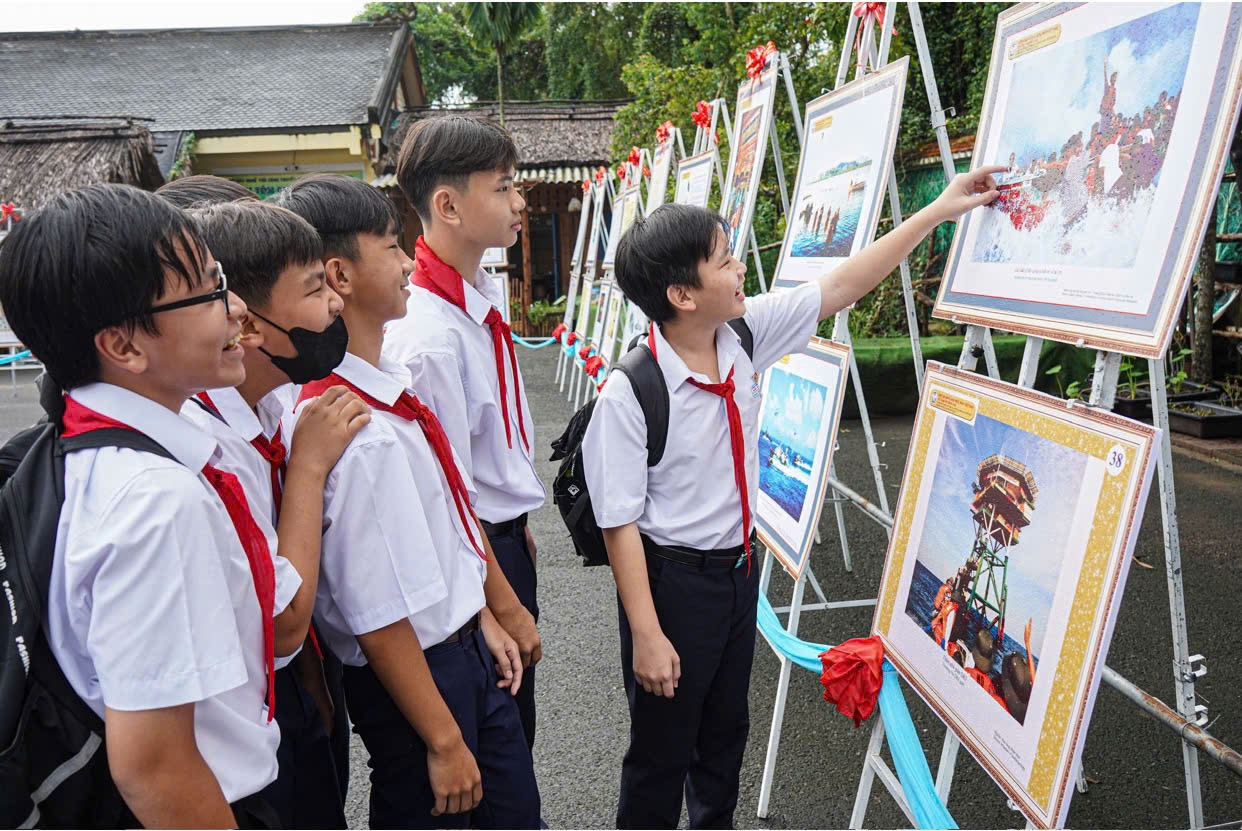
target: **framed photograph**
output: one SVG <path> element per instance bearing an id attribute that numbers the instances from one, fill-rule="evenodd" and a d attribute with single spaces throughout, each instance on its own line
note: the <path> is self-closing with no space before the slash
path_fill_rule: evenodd
<path id="1" fill-rule="evenodd" d="M 663 143 L 658 143 L 654 152 L 651 167 L 651 174 L 648 186 L 648 192 L 644 215 L 649 214 L 665 202 L 667 194 L 669 176 L 671 171 L 673 157 L 679 133 L 678 129 L 674 127 L 670 130 Z"/>
<path id="2" fill-rule="evenodd" d="M 905 56 L 880 71 L 850 83 L 807 104 L 803 123 L 807 125 L 787 230 L 775 274 L 775 286 L 789 286 L 825 276 L 874 239 L 890 175 L 904 95 L 909 59 Z"/>
<path id="3" fill-rule="evenodd" d="M 482 268 L 501 269 L 508 267 L 507 249 L 500 247 L 493 247 L 485 250 L 484 255 L 480 264 Z"/>
<path id="4" fill-rule="evenodd" d="M 1063 827 L 1085 737 L 1145 505 L 1162 434 L 1152 426 L 972 373 L 929 361 L 898 502 L 873 625 L 889 659 L 1036 827 Z"/>
<path id="5" fill-rule="evenodd" d="M 590 323 L 592 319 L 592 300 L 598 290 L 595 284 L 586 276 L 582 276 L 580 294 L 577 303 L 574 331 L 578 336 L 578 340 L 585 342 L 588 336 Z"/>
<path id="6" fill-rule="evenodd" d="M 565 296 L 565 308 L 562 319 L 562 323 L 568 327 L 575 319 L 576 305 L 581 281 L 580 268 L 575 268 L 571 270 L 569 286 Z"/>
<path id="7" fill-rule="evenodd" d="M 816 336 L 803 351 L 788 355 L 765 372 L 762 382 L 759 437 L 759 488 L 755 515 L 757 535 L 796 581 L 808 563 L 823 504 L 848 373 L 850 347 Z"/>
<path id="8" fill-rule="evenodd" d="M 768 66 L 757 79 L 747 79 L 739 87 L 733 125 L 734 130 L 725 189 L 720 212 L 728 224 L 730 249 L 734 256 L 742 258 L 750 237 L 751 223 L 770 131 L 778 76 L 778 54 L 773 54 L 768 60 Z"/>
<path id="9" fill-rule="evenodd" d="M 713 165 L 718 152 L 714 149 L 685 159 L 679 162 L 674 202 L 678 204 L 693 205 L 707 209 L 712 185 Z"/>
<path id="10" fill-rule="evenodd" d="M 1005 164 L 999 200 L 959 220 L 933 315 L 1143 357 L 1159 357 L 1166 351 L 1212 209 L 1236 123 L 1242 86 L 1242 5 L 1205 3 L 1151 4 L 1056 3 L 1019 5 L 1000 14 L 972 165 Z"/>
<path id="11" fill-rule="evenodd" d="M 602 353 L 604 326 L 608 309 L 614 290 L 614 284 L 612 280 L 602 280 L 600 284 L 598 296 L 594 311 L 594 319 L 588 337 L 588 342 L 596 347 L 597 354 Z"/>
<path id="12" fill-rule="evenodd" d="M 627 301 L 622 337 L 619 352 L 623 354 L 633 339 L 646 330 L 648 323 L 647 317 L 633 301 Z"/>
<path id="13" fill-rule="evenodd" d="M 605 318 L 603 333 L 600 345 L 599 354 L 603 361 L 606 368 L 610 367 L 615 358 L 618 345 L 618 335 L 627 302 L 619 286 L 613 283 L 612 296 Z"/>
<path id="14" fill-rule="evenodd" d="M 585 256 L 586 276 L 593 280 L 603 237 L 602 226 L 604 204 L 606 200 L 606 187 L 602 185 L 592 185 L 593 203 L 591 227 Z"/>
<path id="15" fill-rule="evenodd" d="M 604 268 L 610 269 L 614 267 L 617 248 L 621 238 L 637 217 L 641 208 L 641 195 L 639 186 L 633 186 L 626 189 L 618 195 L 610 223 L 609 240 L 603 263 Z"/>
<path id="16" fill-rule="evenodd" d="M 578 272 L 582 261 L 583 251 L 587 244 L 593 202 L 592 198 L 594 187 L 589 187 L 582 192 L 579 221 L 570 263 L 571 271 Z"/>

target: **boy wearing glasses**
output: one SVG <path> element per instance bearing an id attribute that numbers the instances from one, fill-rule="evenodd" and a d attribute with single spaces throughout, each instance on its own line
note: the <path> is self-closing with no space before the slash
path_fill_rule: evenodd
<path id="1" fill-rule="evenodd" d="M 99 185 L 59 196 L 14 229 L 0 252 L 0 301 L 15 332 L 44 365 L 51 382 L 66 392 L 62 412 L 50 413 L 66 437 L 114 427 L 142 433 L 168 454 L 114 447 L 78 450 L 65 454 L 64 491 L 46 609 L 48 642 L 71 687 L 104 720 L 108 767 L 124 804 L 98 822 L 123 827 L 264 827 L 277 822 L 258 793 L 277 776 L 278 728 L 267 705 L 275 644 L 270 622 L 276 586 L 270 554 L 253 535 L 241 535 L 233 517 L 245 500 L 235 479 L 219 469 L 219 443 L 177 414 L 189 396 L 203 389 L 234 386 L 244 381 L 240 319 L 247 307 L 228 292 L 214 260 L 184 214 L 153 195 L 123 185 Z"/>

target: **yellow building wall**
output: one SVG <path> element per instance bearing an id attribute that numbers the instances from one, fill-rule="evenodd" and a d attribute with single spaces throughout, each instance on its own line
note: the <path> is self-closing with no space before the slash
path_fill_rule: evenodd
<path id="1" fill-rule="evenodd" d="M 376 175 L 363 149 L 361 128 L 351 127 L 348 131 L 298 134 L 223 136 L 201 137 L 196 141 L 192 168 L 195 173 L 216 175 L 239 182 L 264 198 L 300 177 L 313 172 L 337 172 L 371 182 Z"/>

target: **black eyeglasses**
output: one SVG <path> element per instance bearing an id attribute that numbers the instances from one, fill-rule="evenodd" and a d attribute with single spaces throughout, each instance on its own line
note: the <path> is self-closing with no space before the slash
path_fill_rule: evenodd
<path id="1" fill-rule="evenodd" d="M 227 316 L 229 309 L 227 279 L 221 265 L 217 262 L 214 269 L 219 275 L 219 285 L 217 289 L 209 293 L 155 306 L 149 310 L 150 315 L 219 300 L 223 300 Z"/>

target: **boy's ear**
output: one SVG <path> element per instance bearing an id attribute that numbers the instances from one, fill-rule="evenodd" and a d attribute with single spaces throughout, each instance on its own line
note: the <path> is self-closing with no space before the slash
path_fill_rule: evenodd
<path id="1" fill-rule="evenodd" d="M 352 291 L 350 278 L 346 263 L 341 257 L 330 257 L 324 261 L 326 279 L 331 289 L 343 298 L 348 296 Z"/>
<path id="2" fill-rule="evenodd" d="M 262 346 L 265 340 L 264 336 L 260 330 L 256 327 L 254 318 L 248 313 L 239 318 L 242 326 L 241 335 L 241 342 L 244 347 L 248 349 L 257 349 Z"/>
<path id="3" fill-rule="evenodd" d="M 692 295 L 692 289 L 686 285 L 678 284 L 669 286 L 666 290 L 666 297 L 675 310 L 680 313 L 689 312 L 694 311 L 697 307 L 696 303 Z"/>
<path id="4" fill-rule="evenodd" d="M 149 362 L 149 357 L 142 348 L 134 340 L 135 329 L 131 326 L 122 326 L 109 327 L 98 332 L 94 337 L 94 342 L 101 365 L 136 375 L 146 372 Z"/>
<path id="5" fill-rule="evenodd" d="M 461 217 L 458 207 L 458 195 L 454 189 L 447 185 L 441 185 L 434 190 L 429 201 L 431 214 L 434 221 L 451 225 L 460 225 Z"/>

